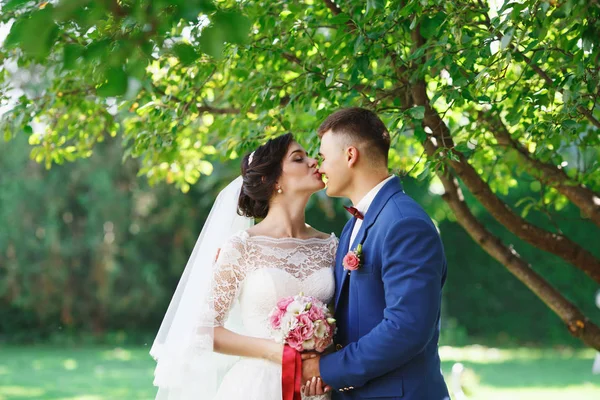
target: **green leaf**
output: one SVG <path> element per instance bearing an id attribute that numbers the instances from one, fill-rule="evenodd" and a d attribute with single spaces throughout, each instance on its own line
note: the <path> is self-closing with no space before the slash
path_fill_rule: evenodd
<path id="1" fill-rule="evenodd" d="M 526 218 L 534 204 L 533 202 L 526 204 L 525 206 L 521 212 L 521 216 L 522 218 Z"/>
<path id="2" fill-rule="evenodd" d="M 86 61 L 97 60 L 102 60 L 110 54 L 110 47 L 113 42 L 109 39 L 104 39 L 92 42 L 86 46 L 84 51 L 83 56 Z"/>
<path id="3" fill-rule="evenodd" d="M 417 179 L 420 181 L 422 181 L 428 178 L 431 172 L 430 169 L 430 163 L 428 162 L 425 166 L 422 172 L 418 175 Z"/>
<path id="4" fill-rule="evenodd" d="M 146 74 L 146 69 L 148 65 L 148 61 L 143 58 L 130 58 L 126 67 L 126 71 L 129 76 L 134 77 L 142 81 Z"/>
<path id="5" fill-rule="evenodd" d="M 81 57 L 83 53 L 84 49 L 82 46 L 74 44 L 66 44 L 63 50 L 63 68 L 67 70 L 75 69 L 77 59 Z"/>
<path id="6" fill-rule="evenodd" d="M 178 43 L 173 47 L 173 51 L 179 59 L 183 65 L 188 65 L 192 63 L 198 59 L 200 55 L 196 51 L 194 47 L 189 44 L 185 43 Z"/>
<path id="7" fill-rule="evenodd" d="M 225 39 L 222 30 L 217 27 L 213 26 L 209 26 L 203 30 L 200 39 L 199 38 L 200 47 L 205 53 L 217 59 L 221 59 L 223 56 L 224 45 Z"/>
<path id="8" fill-rule="evenodd" d="M 249 39 L 249 32 L 252 24 L 249 18 L 237 12 L 218 12 L 211 18 L 215 27 L 221 30 L 223 37 L 227 42 L 237 44 L 246 44 Z"/>
<path id="9" fill-rule="evenodd" d="M 6 38 L 4 42 L 4 47 L 9 48 L 7 49 L 13 48 L 18 46 L 21 41 L 21 38 L 25 27 L 26 19 L 19 19 L 12 25 L 9 33 Z"/>
<path id="10" fill-rule="evenodd" d="M 363 55 L 364 56 L 360 56 L 357 60 L 356 63 L 358 70 L 364 74 L 369 70 L 369 59 L 368 57 Z"/>
<path id="11" fill-rule="evenodd" d="M 385 6 L 386 0 L 367 0 L 367 4 L 366 13 L 368 14 L 372 11 L 374 11 L 378 9 L 383 9 Z"/>
<path id="12" fill-rule="evenodd" d="M 422 120 L 424 117 L 425 111 L 425 107 L 423 106 L 417 106 L 408 110 L 409 115 L 413 118 L 418 120 Z"/>
<path id="13" fill-rule="evenodd" d="M 341 13 L 331 18 L 329 21 L 331 24 L 336 25 L 344 24 L 350 20 L 350 18 L 347 14 Z"/>
<path id="14" fill-rule="evenodd" d="M 446 14 L 442 12 L 438 12 L 435 16 L 431 17 L 425 16 L 421 22 L 420 28 L 422 36 L 429 39 L 435 36 L 443 25 L 446 19 Z"/>
<path id="15" fill-rule="evenodd" d="M 354 44 L 354 55 L 356 55 L 361 52 L 365 48 L 364 43 L 364 36 L 360 34 Z"/>
<path id="16" fill-rule="evenodd" d="M 32 14 L 25 22 L 22 28 L 20 39 L 20 46 L 25 53 L 39 61 L 44 60 L 49 54 L 56 40 L 59 30 L 52 17 L 52 6 L 47 7 Z"/>
<path id="17" fill-rule="evenodd" d="M 531 191 L 535 192 L 539 192 L 541 189 L 542 188 L 541 183 L 537 181 L 533 181 L 532 183 L 531 181 L 530 187 Z"/>
<path id="18" fill-rule="evenodd" d="M 326 86 L 330 86 L 335 76 L 335 70 L 333 69 L 331 70 L 330 70 L 326 78 L 325 82 Z"/>
<path id="19" fill-rule="evenodd" d="M 420 47 L 410 55 L 409 60 L 415 60 L 422 57 L 425 53 L 426 49 L 426 46 L 422 46 Z"/>
<path id="20" fill-rule="evenodd" d="M 116 67 L 107 69 L 105 76 L 106 81 L 97 89 L 97 94 L 102 97 L 115 97 L 123 95 L 126 93 L 128 85 L 128 77 L 124 70 L 121 68 Z"/>
<path id="21" fill-rule="evenodd" d="M 398 17 L 405 17 L 413 13 L 418 6 L 418 2 L 412 1 L 405 5 L 401 8 L 398 14 Z"/>
<path id="22" fill-rule="evenodd" d="M 414 135 L 417 140 L 421 143 L 425 142 L 425 141 L 427 138 L 427 134 L 423 127 L 419 124 L 416 124 L 414 128 Z"/>
<path id="23" fill-rule="evenodd" d="M 2 13 L 6 13 L 10 11 L 15 10 L 19 8 L 27 3 L 31 2 L 31 0 L 12 0 L 5 2 L 2 6 Z"/>
<path id="24" fill-rule="evenodd" d="M 459 156 L 455 153 L 453 151 L 449 151 L 447 154 L 450 159 L 456 162 L 459 162 L 460 160 Z"/>
<path id="25" fill-rule="evenodd" d="M 501 40 L 501 50 L 505 50 L 509 45 L 512 40 L 514 33 L 514 29 L 512 28 L 505 33 Z"/>
<path id="26" fill-rule="evenodd" d="M 471 150 L 468 146 L 468 143 L 464 142 L 455 146 L 454 149 L 459 152 L 464 153 L 468 152 Z"/>
<path id="27" fill-rule="evenodd" d="M 412 19 L 411 23 L 409 27 L 410 30 L 416 29 L 414 28 L 417 26 L 418 22 L 418 19 L 415 15 Z"/>
<path id="28" fill-rule="evenodd" d="M 215 6 L 212 1 L 208 0 L 190 0 L 186 1 L 171 1 L 171 3 L 179 3 L 178 6 L 179 16 L 187 21 L 196 21 L 201 13 L 207 14 L 215 10 Z"/>

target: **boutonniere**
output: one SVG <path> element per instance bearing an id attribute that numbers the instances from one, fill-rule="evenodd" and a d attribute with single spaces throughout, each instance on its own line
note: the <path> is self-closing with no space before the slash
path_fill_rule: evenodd
<path id="1" fill-rule="evenodd" d="M 362 265 L 362 244 L 359 244 L 355 250 L 351 250 L 344 256 L 343 261 L 343 268 L 349 271 L 354 271 L 359 269 Z"/>

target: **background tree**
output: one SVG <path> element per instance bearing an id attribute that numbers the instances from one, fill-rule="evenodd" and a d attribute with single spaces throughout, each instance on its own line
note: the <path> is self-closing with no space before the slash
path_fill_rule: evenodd
<path id="1" fill-rule="evenodd" d="M 150 182 L 171 181 L 185 191 L 202 176 L 212 173 L 211 156 L 234 158 L 269 137 L 291 129 L 315 150 L 315 127 L 328 113 L 340 107 L 359 105 L 375 110 L 383 117 L 392 133 L 391 167 L 409 175 L 429 180 L 470 236 L 530 289 L 560 317 L 572 334 L 600 350 L 600 329 L 573 303 L 511 245 L 475 212 L 481 205 L 502 227 L 518 239 L 548 253 L 586 274 L 592 282 L 600 283 L 600 262 L 597 251 L 565 233 L 567 223 L 596 236 L 600 225 L 599 112 L 599 64 L 600 3 L 586 0 L 497 2 L 473 1 L 452 2 L 433 0 L 345 2 L 340 6 L 330 0 L 297 2 L 221 1 L 214 4 L 202 1 L 102 1 L 62 0 L 55 4 L 13 0 L 3 5 L 1 19 L 11 27 L 0 57 L 5 60 L 0 79 L 5 110 L 2 128 L 7 139 L 26 132 L 32 147 L 31 157 L 47 165 L 89 156 L 94 146 L 108 136 L 123 135 L 126 156 L 138 157 Z M 568 205 L 580 210 L 576 221 L 557 218 L 557 211 Z M 530 195 L 517 200 L 510 195 L 521 182 L 530 182 Z"/>

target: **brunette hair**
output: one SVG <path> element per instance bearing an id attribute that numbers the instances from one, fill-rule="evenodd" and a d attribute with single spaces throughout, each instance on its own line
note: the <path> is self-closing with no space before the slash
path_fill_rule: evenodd
<path id="1" fill-rule="evenodd" d="M 275 190 L 275 186 L 282 173 L 282 162 L 288 151 L 290 145 L 294 140 L 292 133 L 288 133 L 269 140 L 263 145 L 257 148 L 255 151 L 244 156 L 241 165 L 241 170 L 243 182 L 238 202 L 238 214 L 243 216 L 257 218 L 263 218 L 268 214 L 270 200 Z"/>

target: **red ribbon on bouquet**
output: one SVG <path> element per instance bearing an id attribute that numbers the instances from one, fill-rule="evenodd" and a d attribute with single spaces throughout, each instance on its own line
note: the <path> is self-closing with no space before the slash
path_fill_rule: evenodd
<path id="1" fill-rule="evenodd" d="M 282 400 L 301 400 L 301 395 L 300 391 L 302 375 L 302 363 L 301 354 L 297 351 L 286 344 L 284 348 L 282 366 L 282 386 L 283 396 Z"/>

